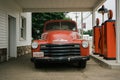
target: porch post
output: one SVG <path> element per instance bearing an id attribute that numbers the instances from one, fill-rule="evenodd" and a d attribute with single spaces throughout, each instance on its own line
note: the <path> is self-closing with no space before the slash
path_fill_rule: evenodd
<path id="1" fill-rule="evenodd" d="M 93 28 L 96 24 L 95 17 L 96 17 L 95 12 L 95 10 L 93 10 L 92 13 L 92 30 Z M 90 43 L 92 43 L 91 47 L 93 48 L 94 44 L 93 39 L 94 41 L 94 37 L 92 37 L 92 42 Z M 94 35 L 94 32 L 91 34 Z M 92 49 L 91 48 L 91 50 L 92 50 Z M 92 51 L 91 52 L 92 54 Z"/>
<path id="2" fill-rule="evenodd" d="M 95 16 L 95 11 L 92 11 L 92 27 L 96 26 L 95 25 L 95 18 L 96 14 Z"/>
<path id="3" fill-rule="evenodd" d="M 116 53 L 117 63 L 120 63 L 120 0 L 116 0 Z"/>

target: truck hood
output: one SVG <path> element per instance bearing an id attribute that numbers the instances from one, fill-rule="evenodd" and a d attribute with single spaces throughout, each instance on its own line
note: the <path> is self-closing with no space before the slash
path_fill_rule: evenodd
<path id="1" fill-rule="evenodd" d="M 55 31 L 51 31 L 44 33 L 43 33 L 42 37 L 48 41 L 49 43 L 53 43 L 57 44 L 55 43 L 59 44 L 60 42 L 60 44 L 65 43 L 71 43 L 74 39 L 78 39 L 79 38 L 79 34 L 76 32 L 63 30 L 53 30 Z"/>

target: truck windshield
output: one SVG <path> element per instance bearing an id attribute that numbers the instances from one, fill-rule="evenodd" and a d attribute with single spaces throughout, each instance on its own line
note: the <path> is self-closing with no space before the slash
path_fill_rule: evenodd
<path id="1" fill-rule="evenodd" d="M 76 24 L 71 22 L 51 22 L 53 23 L 48 23 L 46 26 L 46 30 L 45 28 L 46 31 L 53 30 L 69 30 L 76 31 Z"/>

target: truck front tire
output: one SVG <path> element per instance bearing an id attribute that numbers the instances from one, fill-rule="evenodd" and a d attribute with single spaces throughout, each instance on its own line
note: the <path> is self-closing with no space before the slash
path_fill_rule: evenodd
<path id="1" fill-rule="evenodd" d="M 81 60 L 83 61 L 80 61 L 78 65 L 79 65 L 79 67 L 83 69 L 86 68 L 86 60 Z"/>
<path id="2" fill-rule="evenodd" d="M 34 63 L 35 68 L 37 69 L 41 66 L 40 65 L 39 63 Z"/>

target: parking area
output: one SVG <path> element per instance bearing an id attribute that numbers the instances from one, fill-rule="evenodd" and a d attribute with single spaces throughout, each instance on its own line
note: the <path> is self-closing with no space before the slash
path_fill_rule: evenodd
<path id="1" fill-rule="evenodd" d="M 95 62 L 91 59 L 92 60 L 88 61 L 86 69 L 81 69 L 74 66 L 68 65 L 63 65 L 51 66 L 43 67 L 39 69 L 35 69 L 34 66 L 34 64 L 30 62 L 30 55 L 28 54 L 29 55 L 25 55 L 16 59 L 9 60 L 8 62 L 0 63 L 0 80 L 119 80 L 120 78 L 119 73 L 120 75 L 120 70 L 114 70 L 105 68 L 100 66 Z"/>

